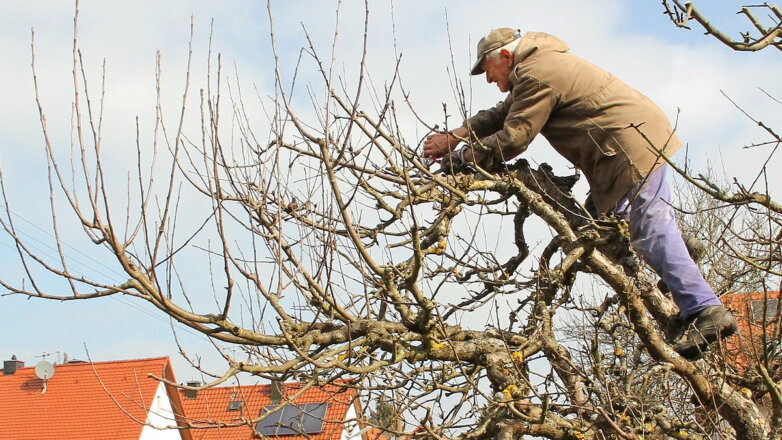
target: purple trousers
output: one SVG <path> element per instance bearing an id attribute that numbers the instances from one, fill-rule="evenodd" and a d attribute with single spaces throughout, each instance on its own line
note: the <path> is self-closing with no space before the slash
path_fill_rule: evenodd
<path id="1" fill-rule="evenodd" d="M 623 216 L 629 222 L 631 243 L 636 252 L 661 278 L 668 286 L 680 311 L 680 317 L 684 319 L 690 318 L 707 307 L 722 304 L 704 278 L 699 269 L 688 253 L 680 231 L 675 221 L 673 209 L 670 204 L 671 192 L 669 181 L 669 166 L 665 164 L 647 176 L 646 180 L 635 185 L 617 205 L 616 213 Z"/>

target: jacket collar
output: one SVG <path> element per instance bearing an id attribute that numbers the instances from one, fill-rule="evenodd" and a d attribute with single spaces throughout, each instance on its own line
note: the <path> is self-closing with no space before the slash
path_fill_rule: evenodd
<path id="1" fill-rule="evenodd" d="M 550 34 L 539 32 L 527 32 L 522 36 L 514 53 L 514 65 L 509 76 L 509 83 L 512 88 L 519 80 L 523 74 L 523 70 L 518 66 L 534 53 L 540 53 L 552 51 L 557 52 L 565 52 L 569 51 L 568 45 L 558 38 Z"/>

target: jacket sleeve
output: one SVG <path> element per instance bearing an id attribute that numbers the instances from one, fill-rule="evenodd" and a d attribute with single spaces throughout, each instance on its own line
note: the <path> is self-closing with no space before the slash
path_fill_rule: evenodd
<path id="1" fill-rule="evenodd" d="M 560 99 L 560 93 L 549 85 L 532 77 L 525 76 L 518 79 L 506 101 L 491 109 L 480 113 L 466 122 L 480 141 L 473 144 L 476 160 L 479 164 L 487 165 L 505 162 L 517 156 L 525 151 L 530 143 L 543 127 Z M 501 124 L 495 124 L 500 115 L 505 116 Z M 473 127 L 474 121 L 478 123 Z"/>
<path id="2" fill-rule="evenodd" d="M 510 94 L 505 100 L 498 103 L 495 107 L 480 111 L 465 122 L 462 126 L 469 127 L 474 138 L 479 139 L 490 135 L 502 129 L 505 120 L 507 116 L 511 100 Z"/>

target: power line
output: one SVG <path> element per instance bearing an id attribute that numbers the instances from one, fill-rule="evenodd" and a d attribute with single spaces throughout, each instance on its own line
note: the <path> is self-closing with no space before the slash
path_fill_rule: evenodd
<path id="1" fill-rule="evenodd" d="M 64 240 L 60 239 L 60 242 L 64 247 L 69 249 L 108 271 L 112 272 L 114 275 L 109 275 L 82 261 L 78 258 L 72 255 L 68 255 L 63 251 L 69 261 L 74 262 L 83 267 L 88 269 L 97 274 L 112 280 L 117 279 L 114 277 L 122 277 L 123 273 L 88 255 L 77 248 L 69 244 Z M 168 324 L 172 322 L 179 325 L 180 329 L 192 335 L 203 339 L 208 342 L 213 342 L 210 338 L 205 335 L 170 318 L 166 319 L 134 302 L 117 295 L 109 295 L 110 298 L 145 314 L 155 319 Z M 47 258 L 53 259 L 59 257 L 59 251 L 53 246 L 22 230 L 16 229 L 17 235 L 26 237 L 38 244 L 38 246 L 30 246 L 43 252 Z M 54 235 L 12 210 L 8 209 L 11 215 L 36 229 L 53 240 L 57 240 Z M 1 245 L 10 249 L 15 253 L 17 251 L 15 247 L 7 243 L 0 242 Z M 56 256 L 50 252 L 57 252 Z M 29 245 L 30 241 L 25 243 Z"/>

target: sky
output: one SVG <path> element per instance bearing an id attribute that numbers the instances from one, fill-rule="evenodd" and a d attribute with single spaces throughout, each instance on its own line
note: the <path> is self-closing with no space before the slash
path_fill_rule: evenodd
<path id="1" fill-rule="evenodd" d="M 368 71 L 376 88 L 392 78 L 395 54 L 401 54 L 400 74 L 411 101 L 422 119 L 442 125 L 443 103 L 455 110 L 453 79 L 464 83 L 471 109 L 476 111 L 504 99 L 496 87 L 468 74 L 476 41 L 490 29 L 504 26 L 553 33 L 569 44 L 572 52 L 611 72 L 653 99 L 675 123 L 693 169 L 705 171 L 709 165 L 725 175 L 751 181 L 770 149 L 742 147 L 767 139 L 757 125 L 740 113 L 731 100 L 751 115 L 778 126 L 779 104 L 765 94 L 782 99 L 782 55 L 771 49 L 752 54 L 733 52 L 698 30 L 677 29 L 663 14 L 659 0 L 493 1 L 489 9 L 471 1 L 370 1 Z M 106 88 L 103 135 L 106 162 L 122 182 L 136 156 L 136 120 L 142 136 L 142 150 L 148 150 L 154 122 L 156 55 L 160 52 L 162 97 L 166 120 L 174 121 L 181 103 L 191 25 L 193 29 L 192 91 L 204 86 L 211 28 L 211 52 L 220 54 L 226 76 L 237 75 L 243 91 L 262 96 L 273 94 L 273 64 L 267 3 L 259 1 L 147 0 L 132 2 L 85 0 L 80 2 L 79 42 L 91 89 L 98 91 L 104 59 Z M 14 219 L 23 234 L 43 252 L 56 255 L 50 244 L 46 161 L 31 72 L 31 31 L 34 27 L 36 68 L 47 124 L 56 154 L 67 156 L 71 147 L 73 3 L 65 1 L 1 1 L 0 10 L 0 161 Z M 0 355 L 5 361 L 14 354 L 31 366 L 43 359 L 60 362 L 65 354 L 72 358 L 105 360 L 171 355 L 179 381 L 201 378 L 178 353 L 168 318 L 133 298 L 114 297 L 90 301 L 54 302 L 2 295 L 0 311 Z M 284 76 L 289 80 L 308 33 L 320 54 L 330 59 L 333 46 L 335 71 L 351 84 L 360 55 L 364 11 L 361 2 L 343 1 L 337 18 L 337 2 L 308 0 L 271 1 L 275 38 Z M 94 256 L 76 228 L 65 232 L 66 253 L 75 264 L 111 283 L 124 280 L 116 265 Z M 733 1 L 695 2 L 714 23 L 733 35 L 747 26 L 735 13 L 743 4 Z M 216 371 L 223 366 L 207 338 L 176 326 L 182 346 Z M 0 277 L 10 282 L 22 278 L 10 239 L 0 234 Z M 535 163 L 548 162 L 565 175 L 567 164 L 540 138 L 533 143 L 525 156 Z M 303 62 L 298 73 L 300 83 L 317 82 L 313 63 Z M 411 119 L 403 129 L 412 145 L 426 133 Z M 250 99 L 259 134 L 264 131 L 263 109 Z M 305 112 L 309 99 L 304 86 L 293 102 Z M 772 195 L 782 195 L 782 182 L 772 177 Z M 781 166 L 777 157 L 770 168 Z M 340 28 L 334 45 L 335 26 Z"/>

